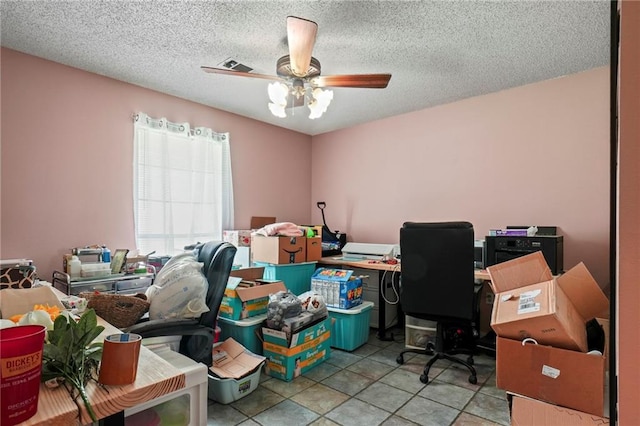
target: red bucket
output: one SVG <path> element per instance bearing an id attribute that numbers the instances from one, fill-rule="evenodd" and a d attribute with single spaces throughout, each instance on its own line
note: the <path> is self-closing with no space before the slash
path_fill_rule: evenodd
<path id="1" fill-rule="evenodd" d="M 0 331 L 0 424 L 8 426 L 15 425 L 30 418 L 37 412 L 41 373 L 43 347 L 46 327 L 38 325 L 25 325 L 2 329 Z"/>

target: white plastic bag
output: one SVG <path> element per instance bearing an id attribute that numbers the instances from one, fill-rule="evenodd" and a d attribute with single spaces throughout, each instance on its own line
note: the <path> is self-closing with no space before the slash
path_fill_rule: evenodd
<path id="1" fill-rule="evenodd" d="M 206 297 L 208 286 L 208 282 L 202 271 L 203 264 L 198 261 L 194 252 L 185 252 L 171 258 L 158 274 L 153 285 L 148 288 L 146 292 L 147 299 L 150 303 L 149 312 L 149 319 L 184 318 L 196 318 L 209 310 L 206 304 Z"/>

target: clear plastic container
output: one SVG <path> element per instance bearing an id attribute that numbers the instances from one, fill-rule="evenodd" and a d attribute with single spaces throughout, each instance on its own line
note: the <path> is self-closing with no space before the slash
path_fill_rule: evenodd
<path id="1" fill-rule="evenodd" d="M 78 257 L 79 256 L 74 255 L 69 262 L 69 274 L 71 278 L 78 278 L 81 276 L 82 266 L 81 262 Z"/>

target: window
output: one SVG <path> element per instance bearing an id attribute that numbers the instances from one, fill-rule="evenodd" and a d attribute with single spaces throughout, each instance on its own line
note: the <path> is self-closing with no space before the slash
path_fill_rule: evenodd
<path id="1" fill-rule="evenodd" d="M 173 255 L 183 251 L 186 245 L 213 240 L 222 240 L 222 229 L 233 229 L 233 193 L 229 141 L 229 133 L 217 133 L 208 128 L 197 127 L 192 130 L 189 123 L 171 123 L 164 118 L 154 119 L 143 113 L 138 113 L 135 117 L 134 131 L 133 184 L 135 232 L 137 249 L 142 253 L 155 252 L 159 254 Z"/>

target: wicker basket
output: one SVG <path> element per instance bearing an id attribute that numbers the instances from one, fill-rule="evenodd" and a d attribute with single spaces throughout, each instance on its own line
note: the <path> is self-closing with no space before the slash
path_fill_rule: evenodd
<path id="1" fill-rule="evenodd" d="M 87 308 L 93 308 L 96 314 L 117 328 L 126 328 L 131 326 L 138 322 L 144 314 L 148 311 L 150 304 L 146 299 L 145 295 L 140 293 L 134 296 L 126 295 L 91 293 L 81 293 L 79 297 L 85 297 L 88 301 Z"/>

